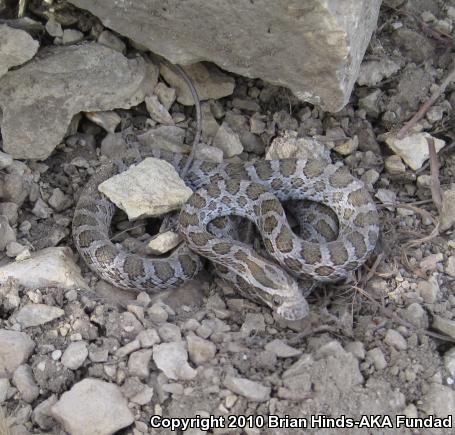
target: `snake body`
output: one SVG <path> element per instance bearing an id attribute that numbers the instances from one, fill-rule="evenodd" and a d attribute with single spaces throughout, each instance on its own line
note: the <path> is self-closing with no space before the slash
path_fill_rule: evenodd
<path id="1" fill-rule="evenodd" d="M 201 268 L 200 254 L 214 263 L 218 272 L 232 283 L 239 292 L 246 297 L 266 304 L 284 318 L 295 319 L 304 317 L 308 311 L 308 306 L 298 285 L 297 278 L 311 279 L 317 282 L 333 282 L 343 278 L 366 261 L 374 248 L 379 234 L 378 215 L 373 201 L 361 182 L 350 174 L 346 167 L 309 159 L 287 159 L 242 163 L 215 163 L 196 160 L 184 179 L 195 192 L 182 208 L 179 219 L 179 229 L 186 242 L 167 258 L 150 258 L 136 255 L 114 245 L 109 238 L 111 222 L 115 208 L 96 188 L 101 182 L 120 171 L 115 163 L 104 164 L 92 177 L 83 190 L 76 207 L 73 222 L 74 242 L 80 254 L 91 268 L 104 279 L 121 288 L 131 288 L 153 292 L 175 286 L 196 275 Z M 338 221 L 338 235 L 327 219 L 315 220 L 315 232 L 323 236 L 319 242 L 302 239 L 292 231 L 280 201 L 292 202 L 306 200 L 326 205 L 334 212 Z M 232 215 L 243 216 L 254 222 L 261 234 L 266 250 L 275 261 L 261 257 L 249 246 L 229 238 L 222 238 L 214 231 L 210 231 L 210 223 L 219 218 Z M 185 157 L 167 152 L 153 151 L 153 156 L 167 160 L 178 170 L 185 165 Z M 308 207 L 308 213 L 314 213 L 314 208 Z"/>

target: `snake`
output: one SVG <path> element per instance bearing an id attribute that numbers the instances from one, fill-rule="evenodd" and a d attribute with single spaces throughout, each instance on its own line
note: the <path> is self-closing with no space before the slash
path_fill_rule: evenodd
<path id="1" fill-rule="evenodd" d="M 375 204 L 363 183 L 352 175 L 346 166 L 310 158 L 302 159 L 263 160 L 237 163 L 194 160 L 184 179 L 194 193 L 181 208 L 178 220 L 178 230 L 185 241 L 167 257 L 147 257 L 130 252 L 110 240 L 110 229 L 115 207 L 98 189 L 100 183 L 121 171 L 121 165 L 116 162 L 103 163 L 83 188 L 75 208 L 72 229 L 75 246 L 89 267 L 102 278 L 119 288 L 140 290 L 155 294 L 165 289 L 175 287 L 196 276 L 202 267 L 201 256 L 213 263 L 219 276 L 228 281 L 242 296 L 270 307 L 279 317 L 288 320 L 298 320 L 308 315 L 309 307 L 298 280 L 309 280 L 315 283 L 332 283 L 343 279 L 365 262 L 373 251 L 379 236 L 379 219 Z M 321 211 L 314 224 L 314 231 L 323 236 L 318 240 L 308 240 L 297 234 L 289 224 L 282 203 L 296 204 L 303 201 L 329 208 L 337 220 L 336 229 Z M 251 246 L 214 230 L 216 223 L 235 215 L 246 218 L 254 223 L 260 234 L 268 256 L 259 255 Z M 187 157 L 161 150 L 152 150 L 150 156 L 168 161 L 178 171 L 184 167 Z M 299 207 L 309 214 L 318 214 L 318 207 Z"/>

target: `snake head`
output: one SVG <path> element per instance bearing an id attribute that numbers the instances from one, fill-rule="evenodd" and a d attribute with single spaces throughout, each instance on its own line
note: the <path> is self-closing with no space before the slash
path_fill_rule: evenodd
<path id="1" fill-rule="evenodd" d="M 306 298 L 302 297 L 292 301 L 287 301 L 278 306 L 276 310 L 277 314 L 281 317 L 286 320 L 291 321 L 299 320 L 307 316 L 309 312 L 309 308 Z"/>
<path id="2" fill-rule="evenodd" d="M 269 285 L 269 288 L 262 293 L 264 297 L 263 301 L 275 311 L 282 318 L 289 321 L 299 320 L 307 316 L 309 312 L 309 305 L 302 293 L 297 281 L 285 271 L 279 268 L 274 268 L 274 272 L 272 280 L 274 285 Z M 271 271 L 270 266 L 266 265 L 263 270 Z"/>

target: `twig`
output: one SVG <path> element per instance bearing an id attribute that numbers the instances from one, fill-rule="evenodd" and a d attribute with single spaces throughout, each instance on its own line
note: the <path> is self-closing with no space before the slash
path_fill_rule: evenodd
<path id="1" fill-rule="evenodd" d="M 161 62 L 163 63 L 177 75 L 183 79 L 191 92 L 194 102 L 196 114 L 196 132 L 192 144 L 190 153 L 186 161 L 184 166 L 180 172 L 180 178 L 184 179 L 194 160 L 196 150 L 201 138 L 202 126 L 202 120 L 200 100 L 195 87 L 187 73 L 181 66 L 170 63 L 166 58 L 160 58 Z M 170 215 L 168 213 L 164 218 L 159 231 L 161 233 L 167 231 L 169 228 Z"/>
<path id="2" fill-rule="evenodd" d="M 163 61 L 167 67 L 169 67 L 172 71 L 178 75 L 184 80 L 190 91 L 192 95 L 194 102 L 196 114 L 196 130 L 191 149 L 191 151 L 186 162 L 179 175 L 183 180 L 186 175 L 193 161 L 196 150 L 200 140 L 202 128 L 202 122 L 201 107 L 200 100 L 195 87 L 192 82 L 190 78 L 186 72 L 181 66 L 173 64 L 163 58 Z"/>
<path id="3" fill-rule="evenodd" d="M 432 138 L 427 138 L 430 160 L 430 185 L 433 202 L 439 213 L 441 212 L 442 204 L 442 193 L 439 178 L 439 170 L 440 166 L 435 148 L 434 139 Z"/>
<path id="4" fill-rule="evenodd" d="M 423 118 L 426 113 L 439 97 L 445 90 L 450 83 L 455 80 L 455 66 L 435 92 L 434 91 L 430 98 L 426 101 L 410 120 L 401 128 L 397 134 L 397 139 L 402 139 L 407 133 L 419 120 Z"/>

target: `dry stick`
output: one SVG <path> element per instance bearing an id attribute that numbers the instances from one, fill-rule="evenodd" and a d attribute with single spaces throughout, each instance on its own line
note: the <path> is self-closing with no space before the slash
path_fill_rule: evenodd
<path id="1" fill-rule="evenodd" d="M 184 179 L 194 159 L 195 153 L 201 137 L 202 125 L 202 120 L 200 99 L 194 86 L 190 78 L 184 69 L 178 65 L 172 64 L 164 58 L 162 58 L 162 62 L 176 74 L 184 80 L 192 95 L 194 102 L 196 114 L 196 130 L 190 153 L 179 175 L 183 179 Z M 169 224 L 170 216 L 169 214 L 164 218 L 159 231 L 161 233 L 167 231 Z"/>
<path id="2" fill-rule="evenodd" d="M 430 160 L 430 185 L 433 202 L 435 206 L 439 213 L 441 212 L 442 204 L 442 192 L 439 179 L 439 170 L 440 166 L 435 148 L 434 139 L 432 138 L 427 138 Z"/>
<path id="3" fill-rule="evenodd" d="M 421 107 L 409 121 L 401 128 L 397 134 L 397 139 L 402 139 L 412 127 L 414 127 L 417 122 L 424 117 L 424 116 L 429 109 L 435 102 L 438 98 L 445 90 L 450 83 L 455 80 L 455 66 L 451 71 L 446 78 L 438 88 L 431 96 Z"/>
<path id="4" fill-rule="evenodd" d="M 202 125 L 201 106 L 199 97 L 195 88 L 190 78 L 186 72 L 181 66 L 177 65 L 171 63 L 165 59 L 163 59 L 164 63 L 175 73 L 181 77 L 185 82 L 189 89 L 192 95 L 194 102 L 196 113 L 196 132 L 193 141 L 190 154 L 184 166 L 179 175 L 183 180 L 194 159 L 195 152 L 200 140 L 201 135 Z"/>

